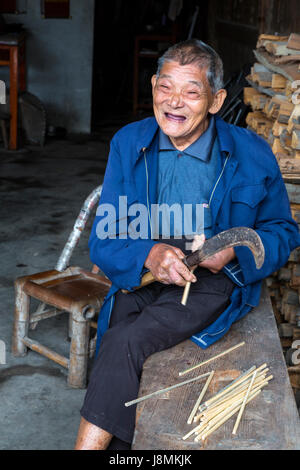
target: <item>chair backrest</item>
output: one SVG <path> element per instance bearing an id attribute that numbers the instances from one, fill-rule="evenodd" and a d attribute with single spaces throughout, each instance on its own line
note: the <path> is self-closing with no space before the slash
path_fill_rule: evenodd
<path id="1" fill-rule="evenodd" d="M 62 251 L 55 268 L 58 271 L 64 271 L 68 265 L 72 254 L 74 249 L 78 243 L 81 235 L 85 227 L 90 214 L 92 210 L 99 200 L 102 190 L 102 185 L 100 185 L 87 197 L 82 207 L 67 241 Z"/>

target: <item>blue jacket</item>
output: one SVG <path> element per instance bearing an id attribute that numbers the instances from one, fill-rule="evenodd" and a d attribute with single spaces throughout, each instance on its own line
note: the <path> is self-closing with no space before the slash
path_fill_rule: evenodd
<path id="1" fill-rule="evenodd" d="M 239 265 L 241 284 L 234 289 L 229 306 L 217 320 L 191 339 L 205 349 L 224 335 L 233 323 L 242 317 L 260 302 L 261 280 L 277 270 L 287 262 L 290 252 L 300 244 L 300 237 L 297 224 L 291 217 L 290 206 L 284 183 L 276 159 L 267 143 L 252 131 L 229 124 L 217 116 L 216 125 L 220 153 L 217 172 L 218 178 L 210 204 L 214 234 L 235 226 L 246 226 L 255 229 L 261 238 L 265 249 L 265 261 L 261 269 L 257 271 L 251 251 L 246 247 L 236 247 L 235 251 Z M 110 203 L 118 208 L 119 196 L 127 195 L 127 206 L 139 202 L 149 207 L 156 202 L 156 194 L 158 143 L 158 125 L 154 117 L 129 124 L 119 130 L 112 139 L 109 158 L 107 164 L 100 204 Z M 96 233 L 97 224 L 103 218 L 96 215 L 89 242 L 91 261 L 98 266 L 112 282 L 112 287 L 106 297 L 99 316 L 98 325 L 97 352 L 102 336 L 108 327 L 115 294 L 120 288 L 130 290 L 139 285 L 144 271 L 144 262 L 155 241 L 150 239 L 142 239 L 120 238 L 99 240 Z M 227 272 L 234 271 L 234 265 L 228 265 Z"/>

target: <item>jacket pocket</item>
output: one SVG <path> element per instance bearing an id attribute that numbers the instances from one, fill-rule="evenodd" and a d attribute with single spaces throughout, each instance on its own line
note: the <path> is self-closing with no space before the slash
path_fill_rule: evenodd
<path id="1" fill-rule="evenodd" d="M 231 207 L 230 214 L 231 222 L 230 220 L 231 225 L 236 226 L 246 226 L 254 229 L 256 223 L 257 215 L 260 205 L 267 193 L 267 192 L 263 184 L 258 184 L 256 185 L 251 185 L 236 187 L 231 190 Z"/>
<path id="2" fill-rule="evenodd" d="M 257 184 L 255 185 L 250 185 L 237 187 L 233 188 L 231 192 L 232 202 L 245 204 L 252 208 L 254 208 L 263 200 L 267 193 L 264 184 Z"/>

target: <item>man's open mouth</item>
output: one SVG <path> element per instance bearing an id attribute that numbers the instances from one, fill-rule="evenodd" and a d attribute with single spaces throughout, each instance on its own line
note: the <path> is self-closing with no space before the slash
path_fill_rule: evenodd
<path id="1" fill-rule="evenodd" d="M 186 117 L 182 115 L 176 115 L 171 113 L 167 113 L 166 111 L 165 115 L 167 119 L 175 122 L 184 122 L 186 119 Z"/>

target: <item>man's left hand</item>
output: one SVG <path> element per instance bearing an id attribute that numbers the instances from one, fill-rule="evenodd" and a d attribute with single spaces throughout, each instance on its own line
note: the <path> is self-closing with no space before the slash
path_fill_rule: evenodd
<path id="1" fill-rule="evenodd" d="M 230 247 L 230 248 L 225 249 L 207 259 L 199 264 L 200 267 L 206 268 L 210 270 L 210 271 L 214 273 L 218 273 L 227 263 L 234 259 L 236 255 L 235 254 L 234 248 Z"/>

